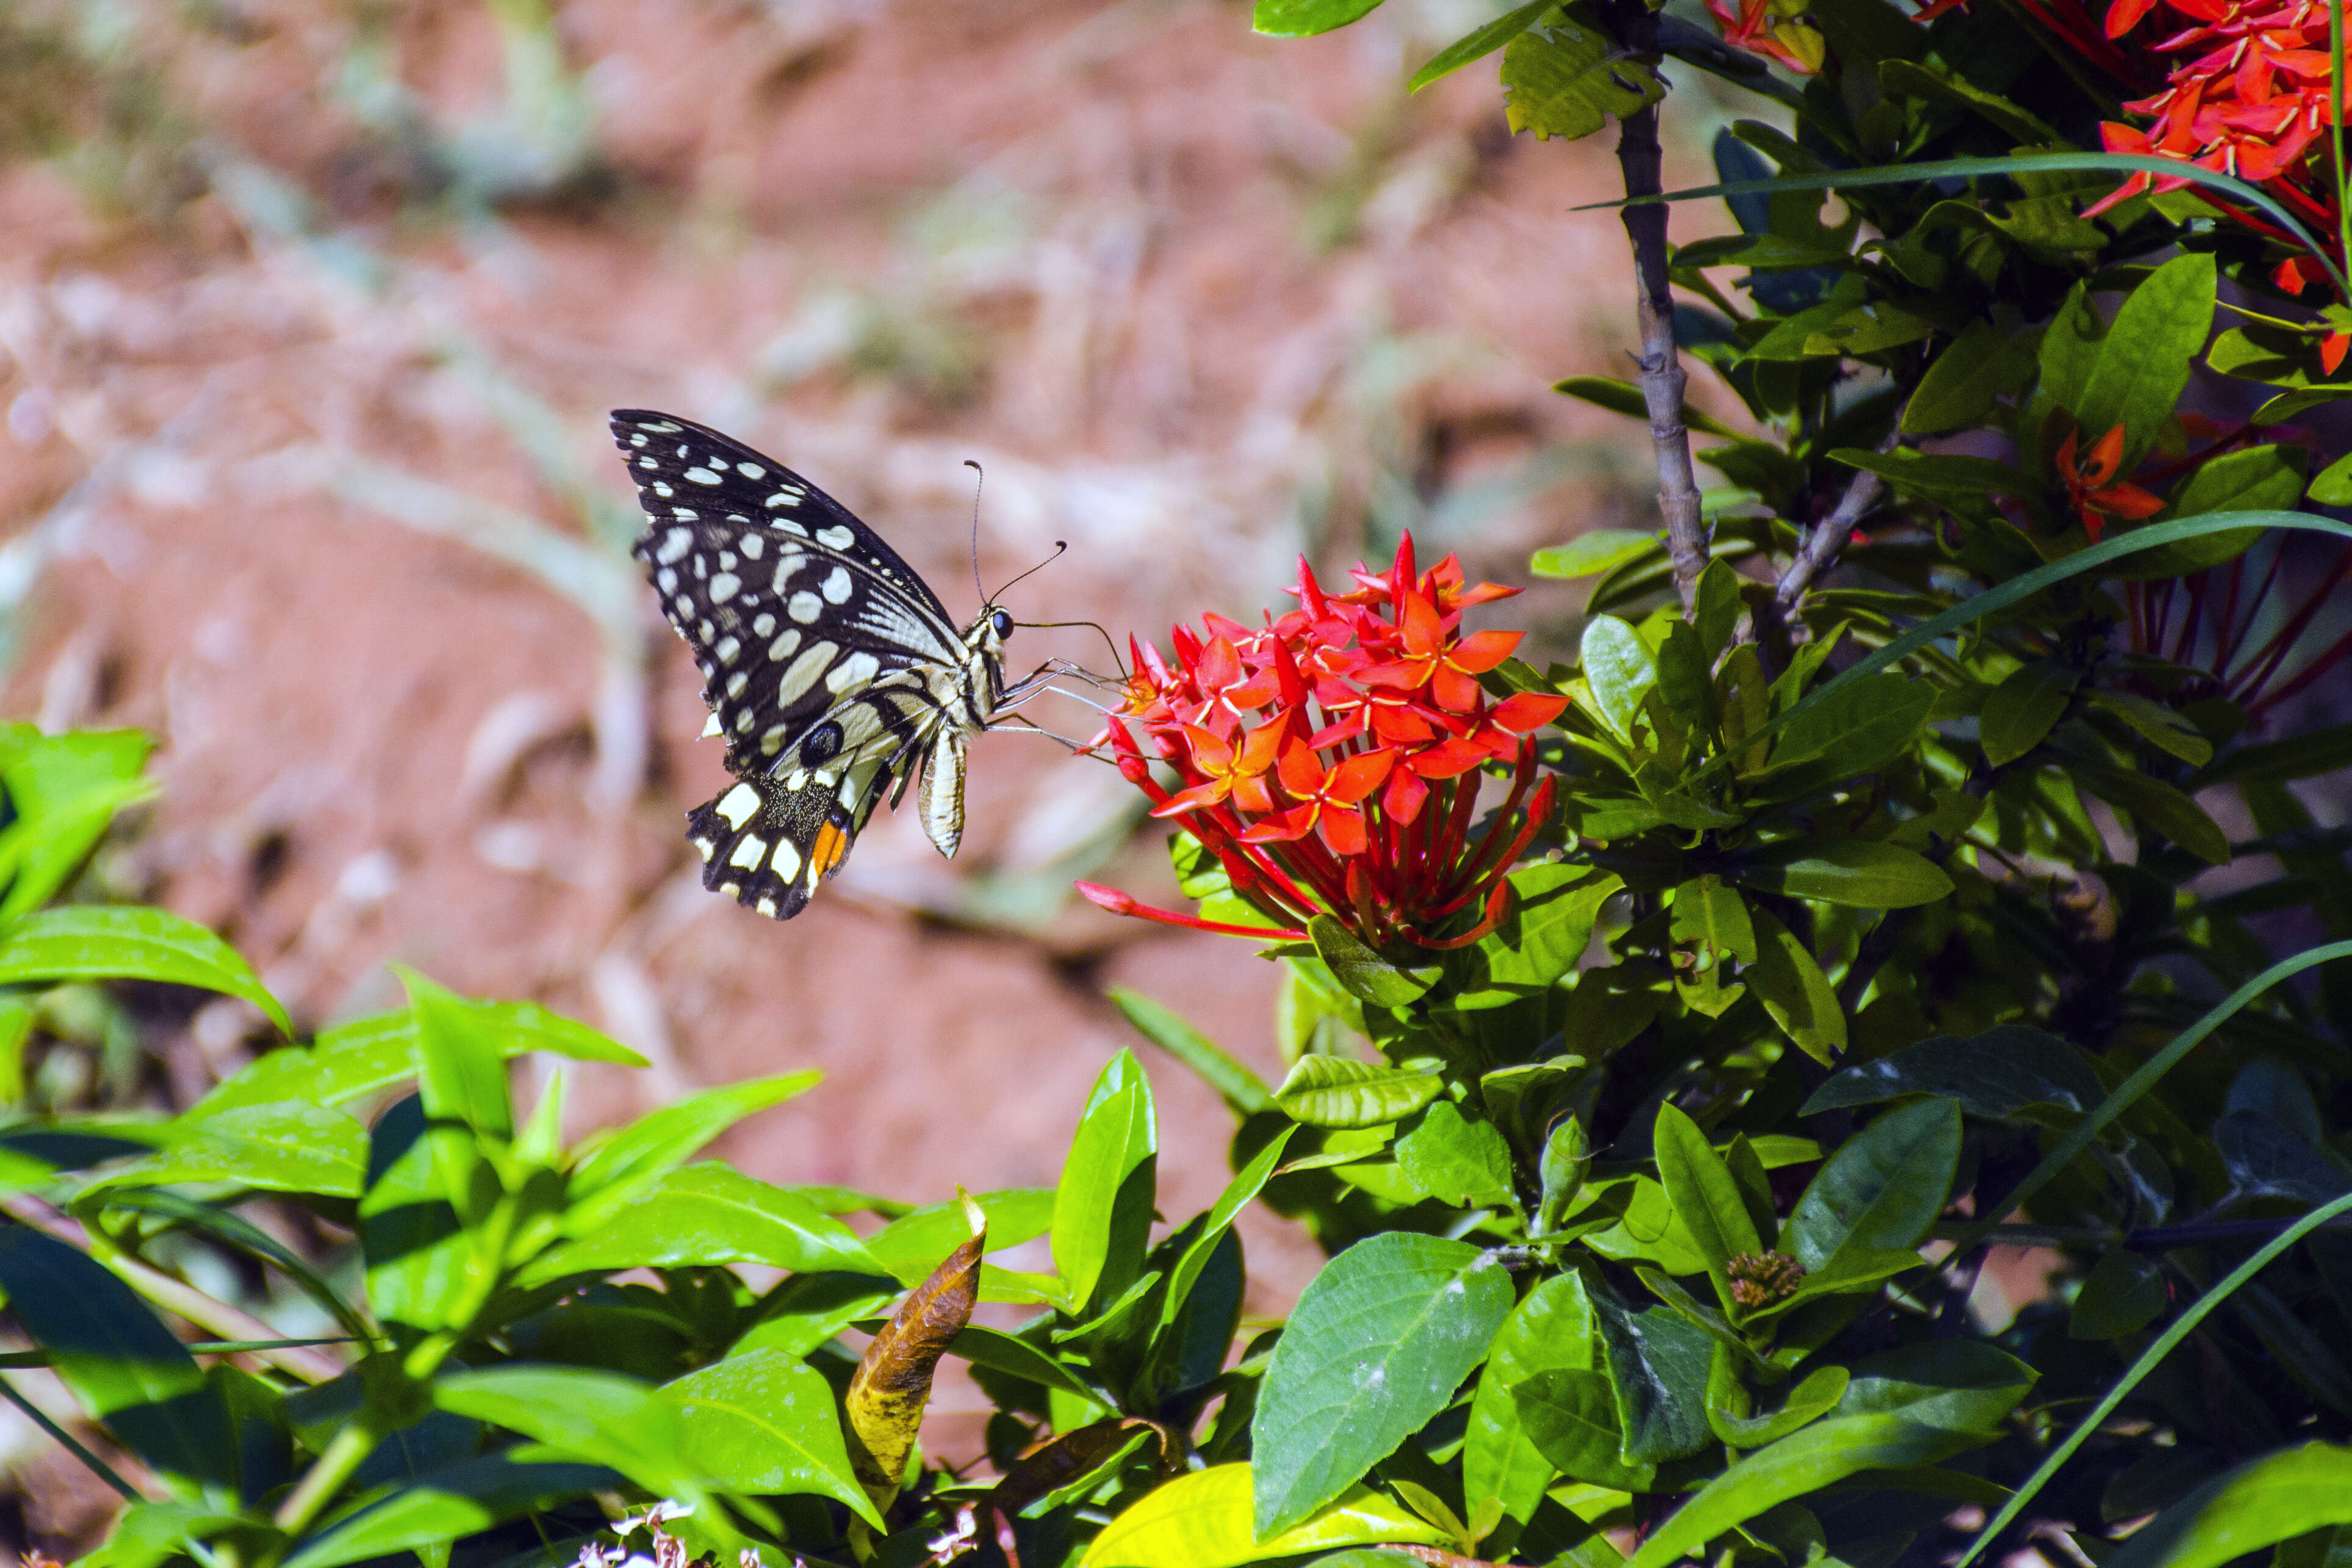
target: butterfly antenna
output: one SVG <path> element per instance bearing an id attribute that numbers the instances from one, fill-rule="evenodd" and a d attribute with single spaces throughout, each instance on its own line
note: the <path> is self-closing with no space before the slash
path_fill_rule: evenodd
<path id="1" fill-rule="evenodd" d="M 963 465 L 973 469 L 976 475 L 971 539 L 971 555 L 976 592 L 980 593 L 984 602 L 989 602 L 982 583 L 977 547 L 980 521 L 980 504 L 984 480 L 984 470 L 978 461 L 966 458 Z"/>
<path id="2" fill-rule="evenodd" d="M 1055 550 L 1045 559 L 1027 570 L 1004 584 L 992 595 L 988 596 L 986 602 L 992 604 L 1012 587 L 1051 564 L 1067 550 L 1067 541 L 1055 541 Z"/>
<path id="3" fill-rule="evenodd" d="M 1072 621 L 1055 622 L 1014 622 L 1017 626 L 1032 629 L 1088 627 L 1095 630 L 1103 637 L 1122 681 L 1132 678 L 1114 639 L 1100 623 L 1090 621 Z"/>

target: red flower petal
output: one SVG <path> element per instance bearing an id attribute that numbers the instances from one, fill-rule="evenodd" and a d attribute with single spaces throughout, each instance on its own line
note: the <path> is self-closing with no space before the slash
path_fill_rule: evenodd
<path id="1" fill-rule="evenodd" d="M 1429 787 L 1411 767 L 1394 768 L 1390 777 L 1382 803 L 1383 810 L 1391 821 L 1401 825 L 1409 825 L 1417 818 L 1430 793 Z"/>
<path id="2" fill-rule="evenodd" d="M 1570 704 L 1570 699 L 1563 695 L 1522 692 L 1514 695 L 1496 706 L 1487 715 L 1488 723 L 1515 735 L 1527 734 L 1555 720 Z"/>
<path id="3" fill-rule="evenodd" d="M 1455 668 L 1473 674 L 1495 669 L 1510 655 L 1524 637 L 1523 632 L 1480 631 L 1463 639 L 1447 654 L 1445 662 Z"/>
<path id="4" fill-rule="evenodd" d="M 1323 799 L 1331 802 L 1351 805 L 1365 799 L 1387 778 L 1395 761 L 1396 753 L 1384 749 L 1353 755 L 1333 768 L 1322 792 Z"/>
<path id="5" fill-rule="evenodd" d="M 2352 350 L 2352 334 L 2339 331 L 2331 334 L 2322 341 L 2319 350 L 2319 356 L 2325 373 L 2334 376 L 2346 360 L 2347 350 Z"/>
<path id="6" fill-rule="evenodd" d="M 1360 812 L 1344 807 L 1335 807 L 1323 811 L 1321 822 L 1323 838 L 1334 853 L 1345 857 L 1363 854 L 1370 845 L 1363 819 Z"/>
<path id="7" fill-rule="evenodd" d="M 1169 818 L 1216 803 L 1225 798 L 1231 787 L 1224 779 L 1214 779 L 1182 790 L 1152 810 L 1149 814 L 1155 818 Z"/>
<path id="8" fill-rule="evenodd" d="M 1485 761 L 1489 754 L 1487 748 L 1467 738 L 1454 737 L 1406 758 L 1406 766 L 1424 779 L 1451 779 L 1470 771 Z"/>

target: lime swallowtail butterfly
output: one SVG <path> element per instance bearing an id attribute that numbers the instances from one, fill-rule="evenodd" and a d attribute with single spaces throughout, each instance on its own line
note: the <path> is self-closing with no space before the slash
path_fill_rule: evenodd
<path id="1" fill-rule="evenodd" d="M 934 846 L 952 858 L 962 833 L 966 739 L 1045 686 L 1055 665 L 1007 687 L 1002 653 L 1014 622 L 992 601 L 959 631 L 933 591 L 871 529 L 805 478 L 721 434 L 673 414 L 622 409 L 610 421 L 651 523 L 633 551 L 646 566 L 667 617 L 692 650 L 706 680 L 703 695 L 736 782 L 688 815 L 688 836 L 704 859 L 704 884 L 772 918 L 791 919 L 835 871 L 886 792 L 895 807 L 920 764 L 919 817 Z"/>

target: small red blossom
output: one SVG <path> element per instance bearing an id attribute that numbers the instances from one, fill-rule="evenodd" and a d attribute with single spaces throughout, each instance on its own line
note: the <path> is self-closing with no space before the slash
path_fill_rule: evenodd
<path id="1" fill-rule="evenodd" d="M 1737 8 L 1722 0 L 1705 0 L 1708 9 L 1717 20 L 1725 43 L 1767 57 L 1800 75 L 1811 75 L 1823 64 L 1817 32 L 1776 9 L 1769 0 L 1738 0 Z M 1937 0 L 1937 6 L 1948 7 L 1963 0 Z"/>
<path id="2" fill-rule="evenodd" d="M 1549 814 L 1554 785 L 1537 777 L 1533 734 L 1565 710 L 1566 697 L 1536 690 L 1491 700 L 1477 678 L 1500 667 L 1522 638 L 1518 632 L 1463 632 L 1462 611 L 1517 591 L 1491 584 L 1469 585 L 1454 556 L 1420 572 L 1408 538 L 1387 572 L 1357 568 L 1348 592 L 1328 593 L 1302 560 L 1294 609 L 1255 629 L 1219 617 L 1171 632 L 1172 659 L 1135 643 L 1135 674 L 1099 739 L 1162 818 L 1178 820 L 1221 861 L 1238 895 L 1280 924 L 1271 932 L 1150 909 L 1117 890 L 1082 883 L 1081 894 L 1115 913 L 1217 931 L 1297 936 L 1315 914 L 1334 914 L 1375 946 L 1399 942 L 1451 947 L 1476 940 L 1506 912 L 1508 870 Z M 1499 810 L 1483 835 L 1471 832 L 1487 766 L 1510 770 Z M 1177 774 L 1173 790 L 1154 778 L 1155 762 Z"/>
<path id="3" fill-rule="evenodd" d="M 2068 504 L 2075 508 L 2092 542 L 2097 542 L 2109 517 L 2137 520 L 2153 515 L 2165 506 L 2163 499 L 2131 483 L 2115 483 L 2124 446 L 2125 428 L 2117 423 L 2095 443 L 2086 457 L 2077 460 L 2077 433 L 2069 431 L 2056 455 L 2056 466 L 2068 496 Z"/>

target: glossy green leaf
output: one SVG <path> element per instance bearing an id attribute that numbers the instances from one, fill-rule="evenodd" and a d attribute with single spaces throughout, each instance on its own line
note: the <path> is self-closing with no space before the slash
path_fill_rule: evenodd
<path id="1" fill-rule="evenodd" d="M 368 1187 L 358 1205 L 358 1233 L 364 1261 L 367 1301 L 377 1321 L 426 1332 L 467 1320 L 472 1306 L 487 1297 L 495 1260 L 482 1259 L 452 1199 L 418 1096 L 410 1095 L 387 1111 L 372 1128 Z M 475 1171 L 491 1186 L 486 1166 Z"/>
<path id="2" fill-rule="evenodd" d="M 1402 1008 L 1409 1006 L 1429 991 L 1442 971 L 1436 967 L 1404 967 L 1368 946 L 1346 925 L 1332 916 L 1318 915 L 1308 922 L 1308 930 L 1318 956 L 1347 992 L 1377 1007 Z"/>
<path id="3" fill-rule="evenodd" d="M 1760 1252 L 1765 1248 L 1735 1180 L 1703 1133 L 1686 1113 L 1670 1103 L 1660 1105 L 1654 1126 L 1653 1145 L 1661 1177 L 1670 1201 L 1707 1263 L 1707 1271 L 1725 1312 L 1733 1310 L 1727 1265 L 1733 1256 Z"/>
<path id="4" fill-rule="evenodd" d="M 249 1523 L 242 1515 L 220 1513 L 201 1505 L 174 1502 L 133 1502 L 116 1522 L 112 1534 L 100 1548 L 78 1560 L 75 1568 L 161 1568 L 165 1563 L 187 1559 L 185 1542 L 202 1542 Z"/>
<path id="5" fill-rule="evenodd" d="M 505 1521 L 609 1489 L 618 1479 L 612 1470 L 593 1464 L 521 1463 L 493 1454 L 426 1473 L 402 1489 L 307 1539 L 284 1563 L 281 1568 L 330 1568 L 423 1549 L 479 1532 Z"/>
<path id="6" fill-rule="evenodd" d="M 1979 719 L 1979 734 L 1987 763 L 1998 767 L 2018 760 L 2042 743 L 2067 708 L 2078 679 L 2078 672 L 2050 661 L 2028 664 L 2007 677 L 1987 696 Z"/>
<path id="7" fill-rule="evenodd" d="M 1312 37 L 1349 25 L 1378 7 L 1382 0 L 1254 0 L 1252 28 L 1262 35 L 1288 37 Z"/>
<path id="8" fill-rule="evenodd" d="M 2194 767 L 2202 767 L 2212 758 L 2213 746 L 2186 717 L 2163 704 L 2134 693 L 2103 689 L 2089 695 L 2091 706 L 2122 720 L 2130 729 L 2163 751 Z"/>
<path id="9" fill-rule="evenodd" d="M 1989 422 L 2000 398 L 2019 396 L 2033 380 L 2040 330 L 2005 331 L 1990 320 L 1968 321 L 1956 340 L 1927 366 L 1905 407 L 1901 429 L 1911 434 L 1936 434 L 1976 426 Z M 1881 69 L 1889 69 L 1900 62 L 1887 62 Z"/>
<path id="10" fill-rule="evenodd" d="M 793 1275 L 763 1301 L 761 1320 L 740 1335 L 727 1353 L 730 1356 L 773 1349 L 796 1357 L 804 1356 L 859 1321 L 883 1315 L 903 1291 L 898 1281 L 884 1276 L 830 1272 Z"/>
<path id="11" fill-rule="evenodd" d="M 711 1487 L 754 1495 L 813 1493 L 838 1500 L 878 1528 L 884 1523 L 853 1474 L 834 1391 L 823 1375 L 792 1354 L 776 1348 L 735 1354 L 659 1386 L 656 1397 L 675 1414 L 678 1452 L 696 1476 Z"/>
<path id="12" fill-rule="evenodd" d="M 1650 553 L 1663 553 L 1664 547 L 1657 535 L 1638 530 L 1594 529 L 1581 534 L 1564 544 L 1535 551 L 1529 570 L 1538 577 L 1570 580 L 1601 574 Z M 1554 390 L 1585 397 L 1584 383 L 1601 378 L 1580 378 L 1559 384 Z M 1602 383 L 1612 389 L 1623 384 L 1610 382 Z M 1603 406 L 1616 406 L 1613 401 Z"/>
<path id="13" fill-rule="evenodd" d="M 1835 1365 L 1819 1366 L 1793 1387 L 1787 1388 L 1777 1409 L 1759 1415 L 1738 1416 L 1719 1407 L 1716 1395 L 1731 1362 L 1719 1353 L 1713 1363 L 1707 1412 L 1710 1428 L 1717 1439 L 1733 1448 L 1756 1448 L 1775 1442 L 1835 1409 L 1851 1380 L 1847 1368 Z"/>
<path id="14" fill-rule="evenodd" d="M 1294 1129 L 1285 1128 L 1277 1132 L 1231 1180 L 1206 1215 L 1201 1232 L 1189 1244 L 1170 1274 L 1159 1321 L 1163 1331 L 1174 1324 L 1213 1256 L 1244 1207 L 1257 1197 L 1277 1166 Z"/>
<path id="15" fill-rule="evenodd" d="M 48 1364 L 87 1411 L 103 1423 L 115 1441 L 161 1474 L 184 1486 L 234 1488 L 239 1461 L 226 1403 L 191 1355 L 131 1287 L 78 1249 L 25 1225 L 0 1224 L 0 1291 L 23 1333 L 49 1355 Z"/>
<path id="16" fill-rule="evenodd" d="M 1467 1118 L 1453 1102 L 1441 1098 L 1427 1107 L 1415 1126 L 1396 1140 L 1393 1148 L 1396 1163 L 1404 1178 L 1427 1196 L 1459 1207 L 1507 1204 L 1513 1197 L 1511 1154 L 1502 1133 L 1490 1122 Z"/>
<path id="17" fill-rule="evenodd" d="M 1857 839 L 1821 839 L 1807 837 L 1775 843 L 1744 859 L 1731 873 L 1738 883 L 1773 894 L 1854 907 L 1880 909 L 1904 908 L 1936 902 L 1950 894 L 1953 885 L 1945 873 L 1919 854 L 1887 842 Z"/>
<path id="18" fill-rule="evenodd" d="M 961 1200 L 928 1206 L 898 1218 L 865 1241 L 868 1251 L 888 1273 L 909 1286 L 925 1279 L 971 1234 Z M 991 1251 L 1003 1251 L 1050 1231 L 1057 1197 L 1054 1188 L 1003 1189 L 974 1196 L 988 1221 L 987 1246 Z"/>
<path id="19" fill-rule="evenodd" d="M 950 1342 L 949 1350 L 972 1364 L 1039 1385 L 1099 1406 L 1101 1396 L 1053 1357 L 1018 1336 L 976 1324 L 965 1327 Z"/>
<path id="20" fill-rule="evenodd" d="M 1983 1341 L 1960 1336 L 1924 1341 L 1863 1358 L 1850 1366 L 1851 1379 L 1837 1408 L 1841 1416 L 1896 1416 L 1914 1423 L 1955 1431 L 1998 1433 L 2006 1416 L 2021 1402 L 2038 1377 L 2033 1368 Z"/>
<path id="21" fill-rule="evenodd" d="M 1830 758 L 1844 777 L 1872 771 L 1906 752 L 1916 741 L 1937 696 L 1935 687 L 1889 673 L 1846 688 L 1819 705 L 1806 706 L 1783 728 L 1770 754 L 1767 774 Z"/>
<path id="22" fill-rule="evenodd" d="M 1477 1249 L 1465 1243 L 1406 1232 L 1386 1232 L 1361 1240 L 1332 1259 L 1304 1291 L 1266 1369 L 1251 1428 L 1256 1484 L 1255 1529 L 1263 1537 L 1294 1528 L 1347 1490 L 1375 1463 L 1444 1407 L 1465 1377 L 1485 1358 L 1490 1342 L 1513 1307 L 1515 1292 L 1507 1272 Z"/>
<path id="23" fill-rule="evenodd" d="M 1156 1112 L 1148 1082 L 1133 1053 L 1123 1050 L 1100 1071 L 1084 1109 L 1057 1186 L 1052 1232 L 1052 1254 L 1071 1309 L 1082 1315 L 1089 1302 L 1108 1302 L 1127 1290 L 1139 1271 L 1153 1210 L 1157 1145 Z"/>
<path id="24" fill-rule="evenodd" d="M 1845 1049 L 1849 1040 L 1846 1019 L 1837 995 L 1808 949 L 1773 915 L 1760 909 L 1750 912 L 1758 958 L 1740 977 L 1783 1032 L 1805 1053 L 1827 1066 Z"/>
<path id="25" fill-rule="evenodd" d="M 2109 1560 L 2114 1568 L 2213 1568 L 2322 1527 L 2352 1523 L 2352 1448 L 2313 1441 L 2248 1461 L 2204 1483 L 2136 1531 Z"/>
<path id="26" fill-rule="evenodd" d="M 367 1138 L 364 1129 L 348 1114 L 297 1102 L 238 1106 L 188 1124 L 171 1124 L 169 1142 L 152 1156 L 103 1177 L 105 1185 L 156 1185 L 194 1182 L 231 1184 L 255 1189 L 355 1198 L 361 1195 L 367 1169 Z"/>
<path id="27" fill-rule="evenodd" d="M 1704 1410 L 1713 1343 L 1706 1332 L 1662 1306 L 1633 1312 L 1604 1291 L 1594 1297 L 1595 1321 L 1622 1434 L 1622 1460 L 1633 1466 L 1654 1464 L 1696 1453 L 1710 1437 Z"/>
<path id="28" fill-rule="evenodd" d="M 1378 1127 L 1391 1124 L 1433 1102 L 1442 1091 L 1443 1080 L 1437 1072 L 1380 1066 L 1349 1058 L 1311 1054 L 1299 1059 L 1274 1097 L 1276 1105 L 1294 1121 L 1318 1127 L 1343 1129 Z"/>
<path id="29" fill-rule="evenodd" d="M 1357 1485 L 1288 1529 L 1260 1541 L 1253 1522 L 1255 1516 L 1251 1464 L 1222 1464 L 1189 1473 L 1163 1485 L 1115 1518 L 1087 1547 L 1079 1568 L 1223 1568 L 1318 1551 L 1383 1542 L 1448 1545 L 1449 1536 L 1383 1495 Z"/>
<path id="30" fill-rule="evenodd" d="M 1630 744 L 1645 698 L 1656 684 L 1656 668 L 1648 649 L 1632 626 L 1613 616 L 1599 615 L 1588 620 L 1580 643 L 1580 670 L 1592 694 L 1594 710 L 1618 739 Z"/>
<path id="31" fill-rule="evenodd" d="M 1516 1385 L 1510 1393 L 1523 1433 L 1549 1467 L 1570 1479 L 1625 1491 L 1653 1490 L 1654 1464 L 1628 1465 L 1621 1457 L 1624 1437 L 1609 1375 L 1596 1370 L 1550 1369 L 1537 1372 Z"/>
<path id="32" fill-rule="evenodd" d="M 2069 768 L 2069 776 L 2091 793 L 2130 812 L 2143 831 L 2151 829 L 2211 865 L 2225 865 L 2231 858 L 2227 834 L 2192 797 L 2158 780 L 2128 769 L 2077 763 Z"/>
<path id="33" fill-rule="evenodd" d="M 420 1093 L 428 1120 L 461 1122 L 479 1135 L 503 1142 L 512 1136 L 512 1109 L 502 1053 L 488 1019 L 450 993 L 412 971 L 400 970 L 417 1027 L 412 1049 Z"/>
<path id="34" fill-rule="evenodd" d="M 2162 264 L 2128 293 L 2099 344 L 2074 407 L 2085 447 L 2119 423 L 2127 432 L 2120 472 L 2131 473 L 2179 405 L 2195 360 L 2210 335 L 2218 283 L 2216 261 L 2210 254 L 2192 251 Z"/>
<path id="35" fill-rule="evenodd" d="M 1948 1201 L 1960 1153 L 1961 1123 L 1958 1106 L 1952 1101 L 1934 1098 L 1885 1113 L 1835 1152 L 1813 1178 L 1792 1212 L 1783 1247 L 1810 1271 L 1822 1270 L 1844 1250 L 1898 1251 L 1915 1247 Z"/>
<path id="36" fill-rule="evenodd" d="M 2162 1313 L 2169 1296 L 2159 1264 L 2150 1257 L 2116 1247 L 2105 1253 L 2083 1282 L 2069 1312 L 2069 1335 L 2077 1340 L 2110 1340 L 2137 1332 Z"/>
<path id="37" fill-rule="evenodd" d="M 1616 874 L 1564 863 L 1540 863 L 1520 867 L 1508 874 L 1512 891 L 1511 907 L 1491 936 L 1454 956 L 1448 969 L 1458 979 L 1446 1001 L 1457 1011 L 1483 1010 L 1542 994 L 1575 969 L 1589 946 L 1592 929 L 1603 905 L 1623 884 Z"/>
<path id="38" fill-rule="evenodd" d="M 1447 46 L 1412 75 L 1406 90 L 1416 93 L 1438 80 L 1506 46 L 1554 4 L 1557 0 L 1533 0 Z"/>
<path id="39" fill-rule="evenodd" d="M 21 734 L 19 745 L 9 747 L 0 775 L 14 818 L 0 832 L 0 881 L 13 875 L 0 902 L 0 922 L 39 907 L 66 884 L 121 810 L 155 794 L 154 783 L 140 777 L 152 742 L 138 730 Z"/>
<path id="40" fill-rule="evenodd" d="M 1696 1554 L 1713 1538 L 1784 1502 L 1808 1495 L 1861 1471 L 1895 1469 L 1928 1465 L 1989 1440 L 1985 1437 L 1921 1425 L 1894 1416 L 1868 1415 L 1823 1419 L 1733 1463 L 1647 1538 L 1628 1561 L 1628 1568 L 1664 1568 L 1685 1555 Z"/>
<path id="41" fill-rule="evenodd" d="M 86 905 L 37 910 L 0 925 L 0 986 L 40 981 L 137 979 L 187 986 L 244 998 L 257 1006 L 285 1036 L 293 1036 L 293 1023 L 281 1004 L 268 991 L 241 956 L 209 930 L 163 910 L 123 905 Z"/>
<path id="42" fill-rule="evenodd" d="M 1538 1373 L 1555 1370 L 1592 1371 L 1596 1355 L 1591 1308 L 1580 1275 L 1571 1272 L 1545 1278 L 1517 1305 L 1495 1338 L 1471 1404 L 1462 1453 L 1464 1495 L 1471 1500 L 1493 1495 L 1500 1500 L 1505 1516 L 1523 1525 L 1532 1517 L 1556 1471 L 1522 1423 L 1512 1390 Z"/>
<path id="43" fill-rule="evenodd" d="M 694 1473 L 681 1453 L 678 1410 L 646 1385 L 615 1374 L 589 1368 L 529 1364 L 510 1364 L 444 1375 L 431 1385 L 435 1407 L 517 1432 L 534 1440 L 546 1457 L 570 1458 L 618 1470 L 659 1494 L 684 1497 L 698 1490 Z"/>
<path id="44" fill-rule="evenodd" d="M 1970 1038 L 1939 1035 L 1874 1060 L 1849 1067 L 1826 1082 L 1803 1103 L 1801 1115 L 1917 1094 L 1952 1098 L 1971 1114 L 2011 1119 L 2039 1107 L 2079 1115 L 2099 1102 L 2105 1091 L 2084 1053 L 2063 1040 L 2029 1025 L 2002 1025 Z"/>
<path id="45" fill-rule="evenodd" d="M 1272 1095 L 1257 1075 L 1168 1008 L 1132 990 L 1114 987 L 1105 993 L 1138 1031 L 1190 1068 L 1242 1115 L 1254 1114 L 1272 1106 Z"/>
<path id="46" fill-rule="evenodd" d="M 658 1109 L 607 1136 L 584 1146 L 572 1169 L 572 1191 L 584 1194 L 610 1185 L 673 1168 L 741 1119 L 790 1100 L 821 1082 L 824 1074 L 814 1070 L 743 1082 L 698 1093 Z"/>
<path id="47" fill-rule="evenodd" d="M 663 1174 L 644 1186 L 628 1188 L 614 1201 L 595 1201 L 572 1210 L 565 1224 L 571 1237 L 541 1255 L 521 1271 L 519 1282 L 534 1286 L 576 1272 L 606 1272 L 639 1267 L 682 1267 L 757 1262 L 798 1272 L 844 1271 L 874 1275 L 889 1272 L 846 1225 L 798 1195 L 744 1175 L 719 1162 L 706 1162 Z"/>
<path id="48" fill-rule="evenodd" d="M 1538 139 L 1578 139 L 1600 130 L 1610 114 L 1622 118 L 1662 99 L 1665 86 L 1649 66 L 1615 45 L 1605 33 L 1571 8 L 1563 8 L 1521 33 L 1506 47 L 1501 71 L 1507 120 L 1514 133 L 1532 131 Z"/>

